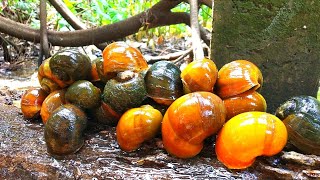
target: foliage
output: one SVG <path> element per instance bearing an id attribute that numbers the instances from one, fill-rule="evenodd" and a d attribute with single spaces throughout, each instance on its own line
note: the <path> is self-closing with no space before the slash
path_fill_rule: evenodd
<path id="1" fill-rule="evenodd" d="M 105 25 L 120 21 L 144 11 L 151 7 L 161 0 L 63 0 L 69 9 L 78 17 L 90 27 Z M 35 28 L 39 28 L 40 24 L 39 19 L 39 0 L 3 0 L 3 3 L 0 3 L 1 14 L 22 23 L 26 23 Z M 146 31 L 139 32 L 141 37 L 150 36 L 179 36 L 184 37 L 188 32 L 188 28 L 182 24 L 156 28 Z M 53 7 L 48 4 L 48 23 L 50 28 L 53 29 L 63 31 L 72 29 L 72 27 L 57 13 Z M 201 6 L 199 13 L 200 24 L 207 28 L 211 29 L 211 9 L 206 6 Z M 172 10 L 175 12 L 190 12 L 189 4 L 182 3 Z M 3 8 L 5 4 L 7 4 L 7 8 Z"/>

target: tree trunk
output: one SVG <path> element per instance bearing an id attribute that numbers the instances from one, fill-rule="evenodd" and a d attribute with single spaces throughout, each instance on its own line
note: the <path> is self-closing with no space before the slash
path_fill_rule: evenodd
<path id="1" fill-rule="evenodd" d="M 264 78 L 264 82 L 261 93 L 266 99 L 268 106 L 268 112 L 273 113 L 277 107 L 291 96 L 302 95 L 307 95 L 316 96 L 319 87 L 320 65 L 320 41 L 319 37 L 320 27 L 318 21 L 320 14 L 320 1 L 290 0 L 270 0 L 257 2 L 253 0 L 246 1 L 236 0 L 216 0 L 214 6 L 214 17 L 212 38 L 213 58 L 219 68 L 229 62 L 238 59 L 246 59 L 255 63 L 262 71 Z"/>

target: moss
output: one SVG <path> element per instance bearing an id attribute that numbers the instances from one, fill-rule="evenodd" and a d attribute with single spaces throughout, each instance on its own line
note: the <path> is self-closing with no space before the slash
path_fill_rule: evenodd
<path id="1" fill-rule="evenodd" d="M 290 0 L 249 0 L 245 1 L 239 0 L 216 0 L 214 8 L 214 17 L 212 42 L 213 52 L 213 58 L 219 68 L 231 61 L 237 59 L 247 59 L 256 63 L 261 69 L 266 81 L 265 86 L 262 90 L 263 95 L 270 96 L 267 100 L 272 101 L 271 109 L 284 98 L 290 95 L 306 94 L 316 96 L 319 79 L 319 69 L 320 63 L 319 59 L 320 55 L 320 27 L 318 21 L 320 18 L 320 1 Z M 290 90 L 285 90 L 282 85 Z M 284 96 L 279 98 L 274 96 Z"/>

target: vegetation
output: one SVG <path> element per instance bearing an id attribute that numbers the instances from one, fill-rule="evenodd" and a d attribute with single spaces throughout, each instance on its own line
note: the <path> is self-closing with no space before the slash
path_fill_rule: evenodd
<path id="1" fill-rule="evenodd" d="M 159 1 L 160 0 L 63 0 L 67 7 L 89 27 L 95 27 L 114 23 L 128 18 L 146 10 Z M 8 17 L 16 21 L 28 24 L 34 28 L 40 28 L 39 13 L 39 0 L 27 0 L 23 1 L 17 0 L 4 0 L 0 7 L 1 11 L 0 14 L 6 17 Z M 155 28 L 147 31 L 142 30 L 139 35 L 146 36 L 144 35 L 161 36 L 185 36 L 186 33 L 190 34 L 186 26 L 182 24 L 174 25 Z M 47 4 L 48 13 L 47 18 L 48 26 L 52 29 L 62 31 L 73 29 L 51 5 Z M 212 25 L 211 18 L 211 9 L 204 5 L 199 8 L 199 19 L 201 24 L 206 28 L 210 29 Z M 174 12 L 190 12 L 189 4 L 185 3 L 182 3 L 173 9 Z"/>

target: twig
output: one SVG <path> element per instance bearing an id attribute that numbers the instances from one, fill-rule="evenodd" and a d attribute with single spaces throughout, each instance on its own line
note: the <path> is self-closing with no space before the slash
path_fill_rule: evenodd
<path id="1" fill-rule="evenodd" d="M 68 8 L 61 0 L 49 0 L 50 3 L 61 15 L 74 29 L 79 30 L 83 29 L 87 29 L 86 25 L 79 20 Z M 101 50 L 103 50 L 107 45 L 107 43 L 101 43 L 99 44 L 95 44 L 95 46 Z"/>
<path id="2" fill-rule="evenodd" d="M 7 46 L 8 44 L 5 40 L 1 35 L 0 33 L 0 44 L 3 48 L 3 54 L 5 63 L 6 62 L 10 62 L 11 60 L 10 54 L 8 49 Z"/>
<path id="3" fill-rule="evenodd" d="M 165 60 L 172 60 L 176 61 L 178 59 L 182 57 L 182 58 L 189 54 L 192 50 L 192 48 L 189 48 L 189 49 L 182 51 L 171 53 L 166 55 L 152 56 L 148 56 L 146 55 L 145 57 L 148 63 L 154 63 L 158 61 Z"/>
<path id="4" fill-rule="evenodd" d="M 188 55 L 192 52 L 193 48 L 194 47 L 190 48 L 184 52 L 186 53 L 180 56 L 180 57 L 173 61 L 174 64 L 179 64 L 181 60 L 182 60 Z"/>
<path id="5" fill-rule="evenodd" d="M 203 49 L 201 43 L 200 32 L 200 28 L 198 20 L 198 0 L 189 0 L 190 8 L 190 22 L 192 34 L 192 44 L 193 48 L 194 60 L 201 60 L 204 58 L 204 54 Z"/>
<path id="6" fill-rule="evenodd" d="M 42 62 L 43 58 L 43 55 L 45 58 L 49 58 L 49 46 L 48 42 L 47 27 L 47 15 L 46 4 L 46 0 L 40 0 L 40 38 L 40 45 L 41 49 L 40 52 L 40 56 L 38 60 L 38 66 L 40 66 Z"/>

